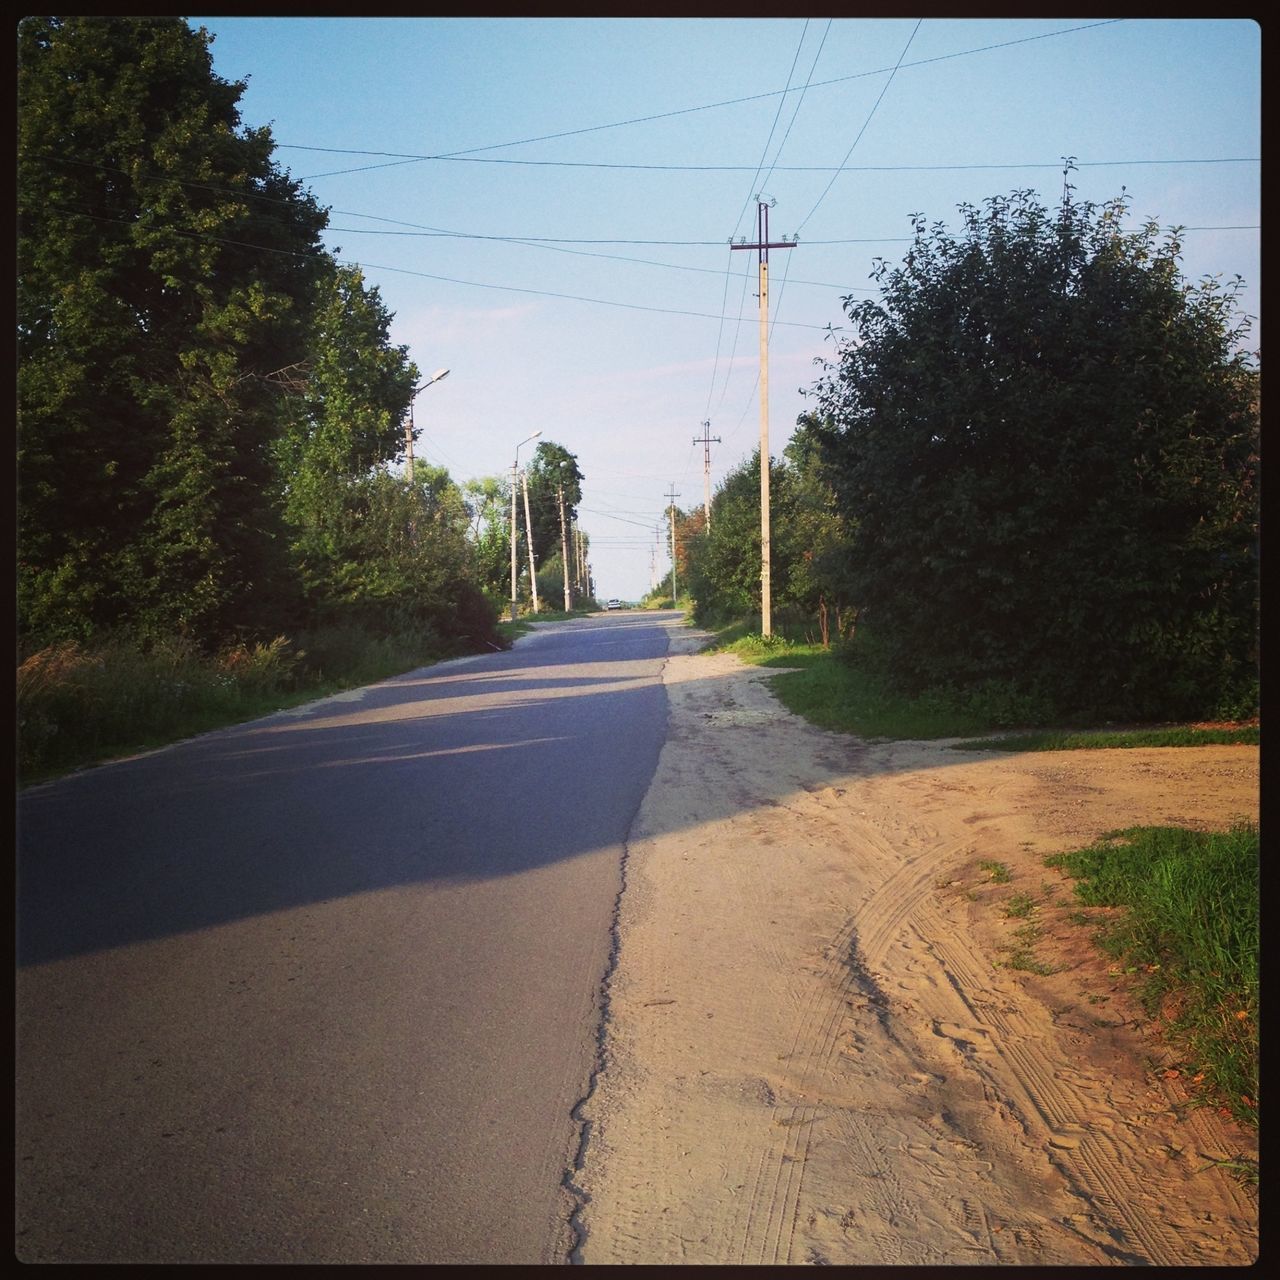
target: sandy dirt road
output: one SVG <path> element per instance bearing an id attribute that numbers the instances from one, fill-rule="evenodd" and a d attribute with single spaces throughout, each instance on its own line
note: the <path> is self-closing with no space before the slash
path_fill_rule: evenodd
<path id="1" fill-rule="evenodd" d="M 1077 927 L 1067 925 L 1071 884 L 1042 860 L 1121 826 L 1166 823 L 1213 829 L 1258 812 L 1258 750 L 1238 747 L 1024 754 L 951 752 L 944 743 L 871 744 L 816 729 L 786 712 L 764 685 L 769 673 L 724 655 L 696 655 L 697 633 L 674 639 L 665 674 L 671 706 L 670 736 L 629 840 L 599 1074 L 585 1104 L 575 1260 L 587 1263 L 1240 1265 L 1257 1257 L 1257 1194 L 1210 1161 L 1257 1154 L 1255 1139 L 1212 1110 L 1191 1110 L 1137 1004 Z M 1039 901 L 1036 958 L 1059 971 L 1039 976 L 1006 964 L 1015 926 L 1000 905 L 1018 891 Z M 1005 863 L 1011 880 L 995 885 L 979 862 Z"/>

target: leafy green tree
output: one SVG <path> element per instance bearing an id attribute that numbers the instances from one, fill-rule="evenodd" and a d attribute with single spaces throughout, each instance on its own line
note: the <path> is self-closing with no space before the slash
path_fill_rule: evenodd
<path id="1" fill-rule="evenodd" d="M 306 299 L 329 261 L 318 240 L 327 216 L 299 186 L 274 167 L 269 130 L 242 129 L 237 104 L 245 85 L 221 80 L 212 70 L 207 33 L 193 31 L 180 19 L 29 17 L 18 29 L 18 588 L 24 639 L 33 643 L 125 624 L 145 633 L 181 630 L 205 640 L 279 625 L 293 606 L 272 451 L 284 411 L 280 377 L 306 355 Z"/>
<path id="2" fill-rule="evenodd" d="M 380 469 L 349 483 L 353 494 L 345 509 L 349 521 L 338 531 L 343 552 L 331 561 L 324 594 L 316 603 L 320 621 L 356 624 L 371 634 L 389 634 L 410 629 L 428 629 L 440 642 L 492 640 L 497 613 L 475 580 L 468 529 L 470 516 L 462 491 L 443 468 L 419 463 L 412 485 L 402 476 Z"/>
<path id="3" fill-rule="evenodd" d="M 675 511 L 675 543 L 677 574 L 677 585 L 683 596 L 689 584 L 692 564 L 706 533 L 706 513 L 701 506 L 686 512 L 677 507 Z M 670 535 L 670 508 L 667 514 L 668 542 Z"/>
<path id="4" fill-rule="evenodd" d="M 991 679 L 1052 695 L 1063 714 L 1177 716 L 1248 704 L 1256 674 L 1258 605 L 1256 477 L 1259 431 L 1255 382 L 1239 344 L 1248 326 L 1234 314 L 1235 287 L 1187 284 L 1180 275 L 1178 234 L 1161 239 L 1155 223 L 1125 234 L 1128 200 L 1074 204 L 1069 189 L 1055 214 L 1025 191 L 964 207 L 959 235 L 916 215 L 913 244 L 900 266 L 876 265 L 882 299 L 846 305 L 856 329 L 815 389 L 833 479 L 844 514 L 857 528 L 849 568 L 855 599 L 901 680 L 908 685 L 967 685 Z"/>
<path id="5" fill-rule="evenodd" d="M 536 563 L 540 564 L 559 551 L 561 544 L 559 491 L 563 484 L 566 529 L 577 519 L 577 506 L 581 499 L 581 483 L 584 477 L 578 467 L 576 456 L 559 444 L 543 440 L 537 446 L 527 470 L 529 509 Z M 524 511 L 521 506 L 519 517 L 523 532 Z"/>
<path id="6" fill-rule="evenodd" d="M 782 609 L 817 623 L 817 635 L 823 645 L 829 645 L 833 627 L 837 635 L 850 633 L 854 624 L 853 591 L 849 575 L 851 532 L 841 513 L 828 467 L 822 453 L 820 435 L 815 421 L 803 416 L 783 453 L 788 481 L 785 489 L 789 509 L 774 550 L 787 568 L 785 588 L 778 600 Z"/>
<path id="7" fill-rule="evenodd" d="M 496 602 L 508 601 L 510 597 L 510 483 L 508 478 L 490 476 L 465 482 L 464 493 L 471 518 L 470 533 L 477 583 Z"/>
<path id="8" fill-rule="evenodd" d="M 687 586 L 695 601 L 695 617 L 701 621 L 760 615 L 761 563 L 759 449 L 726 476 L 712 497 L 710 533 L 687 541 L 688 567 Z M 786 469 L 779 461 L 771 459 L 770 477 L 771 537 L 776 529 L 785 528 L 788 494 Z M 776 537 L 771 548 L 771 587 L 776 597 L 786 590 L 789 572 L 785 557 L 779 556 Z"/>
<path id="9" fill-rule="evenodd" d="M 318 283 L 312 303 L 308 365 L 288 403 L 289 417 L 276 446 L 285 517 L 293 533 L 292 547 L 307 594 L 313 605 L 322 605 L 332 593 L 347 597 L 353 567 L 357 575 L 367 567 L 359 563 L 368 550 L 358 550 L 369 516 L 371 495 L 379 490 L 368 482 L 375 469 L 398 457 L 403 449 L 402 423 L 419 373 L 404 348 L 390 344 L 390 317 L 376 288 L 367 288 L 358 269 L 337 266 Z"/>

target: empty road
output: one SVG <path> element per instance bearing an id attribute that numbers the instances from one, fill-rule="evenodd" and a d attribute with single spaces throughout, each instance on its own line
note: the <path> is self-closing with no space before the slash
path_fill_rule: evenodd
<path id="1" fill-rule="evenodd" d="M 572 1110 L 588 1089 L 597 1049 L 600 984 L 610 960 L 624 839 L 654 771 L 668 721 L 661 672 L 675 613 L 620 613 L 538 629 L 509 652 L 459 660 L 27 790 L 19 796 L 16 1018 L 16 1256 L 24 1262 L 535 1263 L 563 1261 L 572 1243 L 564 1177 L 580 1141 Z"/>

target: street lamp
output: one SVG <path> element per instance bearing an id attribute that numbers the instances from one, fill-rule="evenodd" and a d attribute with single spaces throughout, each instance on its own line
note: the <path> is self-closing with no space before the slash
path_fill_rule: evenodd
<path id="1" fill-rule="evenodd" d="M 413 416 L 414 400 L 419 392 L 432 384 L 441 380 L 449 374 L 449 368 L 442 368 L 435 373 L 427 380 L 414 389 L 411 393 L 409 421 L 406 430 L 407 479 L 411 485 L 414 479 L 414 420 Z"/>
<path id="2" fill-rule="evenodd" d="M 518 453 L 521 446 L 540 436 L 542 432 L 538 430 L 517 444 L 512 469 L 511 498 L 510 546 L 511 568 L 511 622 L 515 624 L 517 617 L 517 506 L 516 493 L 518 485 Z"/>

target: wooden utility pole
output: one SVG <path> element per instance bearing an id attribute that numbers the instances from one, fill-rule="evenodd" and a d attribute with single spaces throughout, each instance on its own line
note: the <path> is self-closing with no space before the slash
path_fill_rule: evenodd
<path id="1" fill-rule="evenodd" d="M 565 516 L 564 493 L 564 487 L 562 482 L 558 487 L 559 509 L 562 540 L 562 571 L 564 602 L 565 613 L 571 611 L 570 573 L 568 559 L 568 540 Z"/>
<path id="2" fill-rule="evenodd" d="M 414 408 L 413 401 L 411 398 L 409 415 L 405 428 L 406 470 L 407 481 L 411 487 L 414 482 L 414 418 L 413 414 Z"/>
<path id="3" fill-rule="evenodd" d="M 693 443 L 704 443 L 704 511 L 705 517 L 704 526 L 705 532 L 709 535 L 711 522 L 710 511 L 711 496 L 710 485 L 710 442 L 721 442 L 720 437 L 709 437 L 710 421 L 703 421 L 704 432 L 702 437 L 695 437 Z"/>
<path id="4" fill-rule="evenodd" d="M 526 537 L 530 574 L 533 612 L 536 614 L 539 610 L 536 579 L 536 571 L 531 533 L 531 522 L 527 483 L 527 472 L 522 469 L 521 474 L 526 526 Z"/>
<path id="5" fill-rule="evenodd" d="M 670 544 L 672 565 L 671 572 L 673 607 L 678 600 L 677 587 L 676 539 L 675 534 L 675 510 L 674 499 L 681 495 L 674 490 L 674 482 L 672 482 L 671 490 L 668 495 L 669 501 L 670 535 Z"/>
<path id="6" fill-rule="evenodd" d="M 769 248 L 788 249 L 795 247 L 795 241 L 770 242 L 768 238 L 768 210 L 777 202 L 761 200 L 757 195 L 758 213 L 758 238 L 755 244 L 731 244 L 731 250 L 754 249 L 758 250 L 760 314 L 760 400 L 761 424 L 760 469 L 761 505 L 761 602 L 762 636 L 771 636 L 771 560 L 769 495 L 770 477 L 770 460 L 768 440 L 768 252 Z"/>

